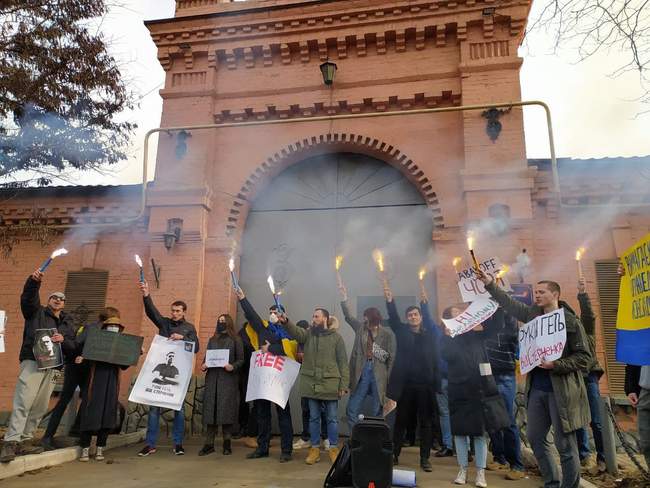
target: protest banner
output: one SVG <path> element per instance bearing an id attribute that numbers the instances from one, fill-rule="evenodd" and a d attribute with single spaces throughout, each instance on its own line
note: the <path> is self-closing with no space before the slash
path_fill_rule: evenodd
<path id="1" fill-rule="evenodd" d="M 157 335 L 153 340 L 144 363 L 130 394 L 129 401 L 142 404 L 177 410 L 182 408 L 192 374 L 194 355 L 194 343 L 180 340 L 176 341 Z"/>
<path id="2" fill-rule="evenodd" d="M 520 371 L 522 375 L 526 374 L 533 369 L 541 364 L 542 360 L 553 361 L 560 358 L 566 343 L 567 337 L 564 309 L 561 308 L 547 314 L 541 315 L 519 328 Z"/>
<path id="3" fill-rule="evenodd" d="M 34 334 L 33 353 L 37 363 L 37 368 L 40 370 L 50 369 L 59 367 L 63 365 L 63 354 L 61 344 L 53 342 L 52 336 L 58 333 L 57 329 L 51 328 L 53 329 L 36 329 Z"/>
<path id="4" fill-rule="evenodd" d="M 467 302 L 472 302 L 478 299 L 485 298 L 490 298 L 490 294 L 485 289 L 484 285 L 477 277 L 473 266 L 458 272 L 458 286 L 462 297 L 462 301 Z M 479 268 L 484 272 L 496 280 L 497 274 L 503 268 L 502 264 L 498 258 L 494 257 L 486 260 L 479 263 Z M 498 286 L 507 291 L 511 290 L 510 284 L 505 276 L 499 278 Z"/>
<path id="5" fill-rule="evenodd" d="M 482 298 L 472 302 L 468 308 L 456 317 L 449 319 L 442 319 L 446 327 L 450 332 L 451 338 L 469 331 L 491 317 L 498 310 L 498 304 L 492 300 L 486 298 Z"/>
<path id="6" fill-rule="evenodd" d="M 130 366 L 137 364 L 141 353 L 144 338 L 139 336 L 112 332 L 96 328 L 91 328 L 88 331 L 82 354 L 85 360 L 99 361 L 117 365 Z"/>
<path id="7" fill-rule="evenodd" d="M 205 363 L 208 368 L 215 368 L 222 367 L 226 366 L 229 362 L 230 349 L 207 349 L 206 354 Z"/>
<path id="8" fill-rule="evenodd" d="M 7 319 L 5 311 L 0 310 L 0 353 L 4 353 L 5 351 L 5 343 L 4 338 L 6 322 Z"/>
<path id="9" fill-rule="evenodd" d="M 285 408 L 289 395 L 297 377 L 300 369 L 299 363 L 285 356 L 278 356 L 258 350 L 251 355 L 250 368 L 246 398 L 246 402 L 258 399 L 265 399 L 277 404 L 282 408 Z"/>
<path id="10" fill-rule="evenodd" d="M 650 234 L 648 234 L 624 253 L 621 260 L 625 273 L 621 280 L 619 291 L 619 303 L 617 317 L 617 331 L 616 360 L 622 363 L 637 365 L 650 365 Z"/>

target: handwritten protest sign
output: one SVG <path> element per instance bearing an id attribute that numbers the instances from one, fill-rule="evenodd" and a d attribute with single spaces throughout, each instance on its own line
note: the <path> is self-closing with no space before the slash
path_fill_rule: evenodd
<path id="1" fill-rule="evenodd" d="M 619 362 L 636 365 L 650 365 L 650 233 L 624 252 L 621 261 L 626 273 L 621 279 L 619 294 L 619 304 L 617 316 L 617 335 L 616 358 Z"/>
<path id="2" fill-rule="evenodd" d="M 478 299 L 485 298 L 490 298 L 490 294 L 486 291 L 482 282 L 477 279 L 473 266 L 462 270 L 458 274 L 458 284 L 463 302 L 472 302 Z M 479 268 L 487 274 L 496 279 L 496 275 L 502 268 L 502 264 L 498 258 L 494 257 L 479 263 Z M 508 291 L 512 290 L 505 276 L 499 279 L 499 286 Z"/>
<path id="3" fill-rule="evenodd" d="M 482 298 L 472 302 L 468 308 L 458 316 L 451 319 L 442 319 L 447 329 L 449 330 L 452 337 L 465 333 L 469 331 L 491 317 L 498 310 L 498 304 L 492 300 L 486 298 Z"/>
<path id="4" fill-rule="evenodd" d="M 206 354 L 205 363 L 208 368 L 215 368 L 222 367 L 226 366 L 229 362 L 230 349 L 207 349 Z"/>
<path id="5" fill-rule="evenodd" d="M 537 317 L 523 326 L 519 330 L 520 369 L 522 374 L 526 374 L 533 369 L 541 364 L 542 360 L 553 361 L 561 357 L 567 339 L 564 309 L 561 308 L 552 312 Z"/>
<path id="6" fill-rule="evenodd" d="M 265 399 L 277 404 L 282 408 L 285 408 L 291 390 L 300 370 L 300 364 L 297 362 L 285 356 L 278 356 L 258 350 L 251 355 L 250 368 L 246 398 L 246 402 L 258 399 Z"/>
<path id="7" fill-rule="evenodd" d="M 178 410 L 182 408 L 192 374 L 194 354 L 194 343 L 180 340 L 176 341 L 157 335 L 153 340 L 144 363 L 129 397 L 129 401 L 154 406 Z"/>

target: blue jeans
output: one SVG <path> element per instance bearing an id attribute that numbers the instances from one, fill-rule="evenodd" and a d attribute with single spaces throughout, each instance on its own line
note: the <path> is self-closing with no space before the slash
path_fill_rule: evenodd
<path id="1" fill-rule="evenodd" d="M 487 457 L 487 439 L 483 436 L 476 436 L 473 437 L 475 453 L 475 464 L 478 469 L 486 469 Z M 456 455 L 459 466 L 466 468 L 468 467 L 468 453 L 470 448 L 469 443 L 469 437 L 465 436 L 454 436 L 454 440 L 456 445 Z"/>
<path id="2" fill-rule="evenodd" d="M 284 454 L 292 454 L 293 430 L 289 401 L 287 402 L 285 410 L 277 405 L 267 400 L 254 400 L 258 424 L 258 446 L 257 450 L 262 453 L 268 453 L 271 435 L 271 423 L 272 419 L 271 406 L 274 405 L 277 413 L 279 426 L 281 433 L 281 449 Z"/>
<path id="3" fill-rule="evenodd" d="M 351 432 L 354 425 L 358 422 L 358 418 L 365 400 L 369 396 L 372 402 L 371 411 L 371 416 L 380 416 L 381 412 L 381 405 L 376 380 L 373 369 L 373 365 L 372 361 L 366 361 L 360 377 L 354 391 L 350 396 L 346 411 L 349 427 Z"/>
<path id="4" fill-rule="evenodd" d="M 492 446 L 492 450 L 494 461 L 501 464 L 509 464 L 511 469 L 520 471 L 524 470 L 521 454 L 519 430 L 516 421 L 514 404 L 517 388 L 515 373 L 511 374 L 498 374 L 494 376 L 499 393 L 503 399 L 510 419 L 510 426 L 490 435 Z"/>
<path id="5" fill-rule="evenodd" d="M 303 396 L 301 399 L 302 420 L 303 430 L 301 436 L 302 441 L 310 441 L 310 435 L 309 430 L 310 422 L 309 399 Z M 323 407 L 321 415 L 321 438 L 325 439 L 327 434 L 327 424 L 325 410 Z"/>
<path id="6" fill-rule="evenodd" d="M 321 400 L 309 398 L 310 423 L 309 427 L 310 431 L 310 438 L 312 447 L 319 447 L 321 435 L 321 418 L 323 405 L 325 410 L 327 425 L 327 435 L 331 447 L 336 447 L 338 443 L 338 400 Z"/>
<path id="7" fill-rule="evenodd" d="M 600 415 L 600 393 L 599 389 L 598 378 L 592 373 L 585 379 L 585 383 L 591 416 L 591 421 L 590 425 L 592 430 L 597 456 L 597 460 L 605 461 L 602 434 L 602 427 Z M 576 430 L 580 459 L 590 456 L 591 452 L 589 444 L 589 436 L 585 427 Z"/>
<path id="8" fill-rule="evenodd" d="M 448 400 L 448 378 L 441 378 L 441 391 L 435 394 L 438 407 L 440 427 L 442 437 L 443 447 L 449 449 L 453 449 L 453 445 L 450 421 L 450 416 Z"/>
<path id="9" fill-rule="evenodd" d="M 156 447 L 159 431 L 159 420 L 161 412 L 161 408 L 152 406 L 149 409 L 147 430 L 145 440 L 146 445 L 150 447 Z M 172 437 L 175 445 L 179 445 L 183 443 L 184 429 L 184 411 L 183 409 L 174 412 L 174 417 L 172 431 Z"/>

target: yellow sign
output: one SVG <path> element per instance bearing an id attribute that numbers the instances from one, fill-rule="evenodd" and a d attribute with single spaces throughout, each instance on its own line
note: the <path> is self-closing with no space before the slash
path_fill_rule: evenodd
<path id="1" fill-rule="evenodd" d="M 620 294 L 617 321 L 617 329 L 627 331 L 638 331 L 650 328 L 650 233 L 637 242 L 624 253 L 621 259 L 625 272 L 620 284 Z"/>

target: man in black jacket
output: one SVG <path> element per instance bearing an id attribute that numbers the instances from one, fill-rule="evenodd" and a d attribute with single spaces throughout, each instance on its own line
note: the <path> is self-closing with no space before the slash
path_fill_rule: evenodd
<path id="1" fill-rule="evenodd" d="M 194 354 L 199 352 L 199 340 L 194 326 L 185 320 L 187 305 L 181 301 L 176 301 L 171 304 L 171 317 L 163 317 L 155 306 L 149 292 L 148 282 L 141 282 L 140 286 L 143 296 L 144 306 L 146 315 L 157 327 L 161 336 L 174 340 L 182 340 L 194 343 Z M 137 455 L 142 456 L 147 456 L 156 452 L 156 446 L 159 430 L 159 419 L 161 412 L 161 407 L 149 406 L 148 423 L 144 447 Z M 184 456 L 185 452 L 182 444 L 184 433 L 184 412 L 182 408 L 174 413 L 174 418 L 172 430 L 172 436 L 174 444 L 174 454 Z"/>
<path id="2" fill-rule="evenodd" d="M 26 281 L 21 298 L 21 310 L 25 320 L 22 345 L 19 353 L 20 371 L 14 394 L 13 407 L 0 456 L 0 462 L 10 462 L 19 454 L 33 454 L 43 452 L 42 447 L 30 444 L 34 432 L 46 412 L 56 378 L 56 368 L 39 370 L 33 351 L 36 331 L 40 329 L 55 329 L 56 333 L 50 336 L 51 342 L 61 344 L 65 354 L 74 349 L 74 333 L 71 320 L 63 311 L 65 304 L 65 296 L 61 291 L 50 294 L 46 307 L 41 305 L 39 294 L 43 273 L 37 269 Z"/>

